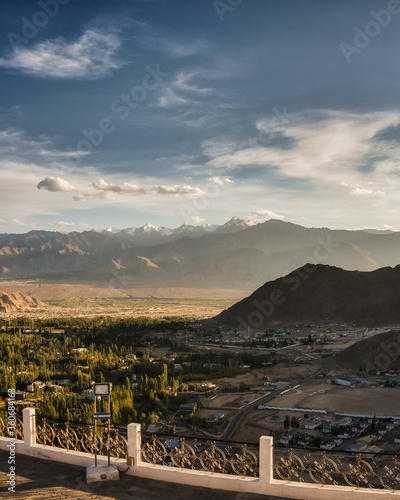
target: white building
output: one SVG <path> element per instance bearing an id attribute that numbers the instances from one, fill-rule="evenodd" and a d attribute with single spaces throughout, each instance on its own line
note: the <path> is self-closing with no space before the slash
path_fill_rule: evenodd
<path id="1" fill-rule="evenodd" d="M 334 378 L 334 382 L 339 385 L 342 385 L 350 387 L 352 384 L 356 382 L 355 380 L 349 377 L 345 376 L 337 376 Z"/>

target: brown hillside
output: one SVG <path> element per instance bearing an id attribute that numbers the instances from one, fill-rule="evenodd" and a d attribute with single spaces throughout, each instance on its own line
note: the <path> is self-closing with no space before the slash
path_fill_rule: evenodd
<path id="1" fill-rule="evenodd" d="M 214 320 L 233 327 L 258 328 L 303 322 L 350 322 L 359 325 L 392 325 L 400 322 L 400 266 L 383 268 L 370 272 L 348 271 L 331 266 L 307 264 L 282 278 L 266 283 L 251 295 L 220 314 Z"/>
<path id="2" fill-rule="evenodd" d="M 0 312 L 13 312 L 29 308 L 36 308 L 45 307 L 45 303 L 35 298 L 19 293 L 14 293 L 10 294 L 2 292 L 0 292 Z"/>
<path id="3" fill-rule="evenodd" d="M 396 330 L 390 331 L 375 335 L 369 338 L 352 345 L 339 354 L 334 357 L 335 362 L 341 366 L 357 371 L 361 368 L 365 371 L 377 370 L 400 369 L 400 331 Z"/>

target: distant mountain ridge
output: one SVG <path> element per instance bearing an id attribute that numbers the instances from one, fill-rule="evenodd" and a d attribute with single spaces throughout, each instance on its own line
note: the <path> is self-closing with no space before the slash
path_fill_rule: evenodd
<path id="1" fill-rule="evenodd" d="M 383 325 L 391 325 L 400 322 L 400 264 L 394 268 L 388 267 L 369 272 L 348 271 L 332 266 L 307 264 L 285 276 L 266 283 L 250 295 L 212 319 L 219 323 L 235 327 L 260 329 L 298 323 L 330 323 L 337 322 L 353 323 L 364 326 Z"/>
<path id="2" fill-rule="evenodd" d="M 193 237 L 201 236 L 209 233 L 226 234 L 239 231 L 256 224 L 254 222 L 245 220 L 235 216 L 227 222 L 221 226 L 208 224 L 192 225 L 185 224 L 173 229 L 163 226 L 159 227 L 148 223 L 141 227 L 137 228 L 132 227 L 120 230 L 116 228 L 111 227 L 101 232 L 110 232 L 120 239 L 131 243 L 138 247 L 145 247 L 176 240 L 186 236 Z"/>
<path id="3" fill-rule="evenodd" d="M 149 286 L 172 287 L 229 288 L 253 290 L 266 282 L 287 274 L 308 262 L 331 265 L 350 270 L 369 271 L 386 266 L 395 266 L 400 263 L 400 233 L 334 230 L 326 228 L 307 228 L 278 219 L 256 224 L 235 217 L 222 226 L 191 226 L 183 225 L 176 229 L 158 228 L 149 224 L 142 227 L 122 230 L 72 232 L 68 233 L 41 231 L 34 231 L 24 234 L 0 234 L 0 278 L 38 277 L 42 279 L 87 282 L 115 288 L 145 287 Z"/>

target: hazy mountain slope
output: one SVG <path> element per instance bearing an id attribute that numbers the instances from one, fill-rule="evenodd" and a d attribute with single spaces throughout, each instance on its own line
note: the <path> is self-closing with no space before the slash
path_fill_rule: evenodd
<path id="1" fill-rule="evenodd" d="M 392 324 L 400 321 L 400 265 L 395 268 L 383 268 L 370 272 L 348 271 L 334 267 L 321 265 L 311 267 L 307 265 L 283 277 L 265 284 L 248 297 L 223 312 L 215 318 L 218 322 L 235 327 L 248 325 L 255 328 L 301 322 L 318 322 L 322 321 L 337 322 L 350 322 L 362 325 L 379 325 Z"/>
<path id="2" fill-rule="evenodd" d="M 7 240 L 3 234 L 0 240 L 0 269 L 4 268 L 8 269 L 7 276 L 36 275 L 51 275 L 57 273 L 65 273 L 70 274 L 90 270 L 101 264 L 126 252 L 129 248 L 126 243 L 120 241 L 111 235 L 104 235 L 91 231 L 79 233 L 73 232 L 67 234 L 38 231 L 33 231 L 24 235 L 11 235 Z"/>
<path id="3" fill-rule="evenodd" d="M 10 278 L 32 276 L 51 279 L 71 279 L 85 281 L 96 281 L 103 286 L 123 281 L 126 286 L 179 286 L 254 289 L 267 281 L 289 273 L 307 262 L 332 265 L 349 270 L 369 271 L 388 265 L 394 266 L 400 263 L 400 233 L 332 230 L 325 228 L 308 228 L 274 219 L 254 226 L 238 218 L 234 218 L 216 229 L 194 226 L 181 226 L 174 230 L 147 225 L 141 228 L 124 230 L 130 235 L 127 239 L 120 236 L 123 231 L 92 231 L 64 233 L 41 231 L 34 231 L 21 235 L 0 234 L 0 277 Z M 168 237 L 179 238 L 168 242 Z M 164 242 L 156 245 L 150 241 Z"/>

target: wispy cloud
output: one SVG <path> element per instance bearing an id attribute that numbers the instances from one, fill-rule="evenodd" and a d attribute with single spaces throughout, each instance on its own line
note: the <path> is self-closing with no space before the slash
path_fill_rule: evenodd
<path id="1" fill-rule="evenodd" d="M 38 190 L 43 189 L 52 192 L 75 192 L 76 188 L 67 181 L 61 178 L 57 177 L 47 177 L 36 185 Z"/>
<path id="2" fill-rule="evenodd" d="M 135 22 L 136 27 L 139 28 L 139 33 L 137 37 L 137 42 L 141 44 L 147 51 L 150 48 L 165 53 L 172 58 L 179 58 L 207 53 L 210 49 L 210 43 L 203 39 L 198 38 L 193 40 L 188 37 L 182 38 L 176 32 L 172 36 L 162 31 L 162 30 L 144 22 L 139 23 Z"/>
<path id="3" fill-rule="evenodd" d="M 397 126 L 400 121 L 400 115 L 396 112 L 379 112 L 360 114 L 336 111 L 321 111 L 317 113 L 311 112 L 300 115 L 287 115 L 289 125 L 284 131 L 284 135 L 292 140 L 293 146 L 287 149 L 281 149 L 277 146 L 265 147 L 248 147 L 234 152 L 230 154 L 220 155 L 212 159 L 209 164 L 215 167 L 226 167 L 255 165 L 276 170 L 282 175 L 291 178 L 300 178 L 315 183 L 331 183 L 337 185 L 344 180 L 350 185 L 360 184 L 365 175 L 360 169 L 365 162 L 378 155 L 386 157 L 385 161 L 398 157 L 400 148 L 397 142 L 391 143 L 384 148 L 376 136 L 390 127 Z M 379 169 L 381 162 L 375 162 L 375 170 Z M 374 180 L 379 183 L 378 175 Z"/>
<path id="4" fill-rule="evenodd" d="M 0 219 L 0 226 L 5 227 L 34 227 L 32 228 L 38 227 L 38 224 L 33 222 L 26 222 L 16 219 L 12 219 L 8 220 Z"/>
<path id="5" fill-rule="evenodd" d="M 214 89 L 207 87 L 203 87 L 193 83 L 194 80 L 199 79 L 199 74 L 195 72 L 186 72 L 182 71 L 177 74 L 173 80 L 168 84 L 164 84 L 160 91 L 158 101 L 156 105 L 164 108 L 173 107 L 178 105 L 189 104 L 193 106 L 197 99 L 211 93 Z"/>
<path id="6" fill-rule="evenodd" d="M 177 74 L 174 82 L 174 86 L 178 89 L 185 92 L 198 94 L 199 95 L 205 95 L 213 91 L 213 88 L 204 87 L 200 87 L 191 82 L 194 80 L 199 78 L 199 73 L 193 72 L 181 72 Z"/>
<path id="7" fill-rule="evenodd" d="M 51 146 L 51 141 L 48 137 L 41 135 L 35 138 L 31 138 L 26 135 L 24 131 L 14 127 L 9 127 L 0 131 L 0 152 L 3 158 L 10 156 L 21 156 L 27 154 L 49 154 L 48 148 Z"/>
<path id="8" fill-rule="evenodd" d="M 172 88 L 165 88 L 161 90 L 159 97 L 157 105 L 162 108 L 168 108 L 184 104 L 189 102 L 188 98 L 181 97 L 176 94 Z"/>
<path id="9" fill-rule="evenodd" d="M 201 147 L 205 155 L 215 158 L 217 156 L 230 154 L 238 149 L 239 147 L 238 143 L 226 136 L 221 136 L 219 137 L 205 140 L 201 142 Z"/>
<path id="10" fill-rule="evenodd" d="M 117 58 L 117 51 L 121 44 L 120 37 L 115 33 L 109 33 L 94 29 L 88 29 L 77 41 L 67 42 L 63 37 L 36 43 L 32 48 L 22 47 L 15 47 L 10 55 L 6 58 L 0 59 L 0 67 L 16 70 L 26 74 L 42 78 L 71 79 L 79 79 L 90 80 L 108 77 L 113 71 L 120 68 L 124 63 Z"/>
<path id="11" fill-rule="evenodd" d="M 191 56 L 204 53 L 209 49 L 209 43 L 205 41 L 200 39 L 189 42 L 187 41 L 178 41 L 170 39 L 170 40 L 164 38 L 161 42 L 160 48 L 166 50 L 171 56 L 176 57 L 182 57 Z"/>

